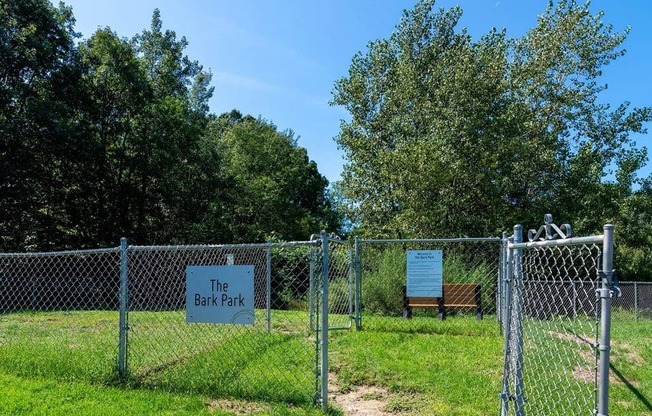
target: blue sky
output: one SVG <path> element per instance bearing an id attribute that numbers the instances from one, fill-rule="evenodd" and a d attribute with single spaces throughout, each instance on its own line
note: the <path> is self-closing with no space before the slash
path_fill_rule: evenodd
<path id="1" fill-rule="evenodd" d="M 281 130 L 291 129 L 300 137 L 299 145 L 308 149 L 309 157 L 317 162 L 320 171 L 332 182 L 339 179 L 344 161 L 333 138 L 338 134 L 340 120 L 349 117 L 342 108 L 328 106 L 334 82 L 347 74 L 351 59 L 356 52 L 365 50 L 369 41 L 390 36 L 402 14 L 402 10 L 412 8 L 417 0 L 233 0 L 66 0 L 66 4 L 71 5 L 77 20 L 76 29 L 86 39 L 99 27 L 109 26 L 120 36 L 129 38 L 148 27 L 153 9 L 160 8 L 164 27 L 175 31 L 178 37 L 185 36 L 190 43 L 185 52 L 213 72 L 214 96 L 210 102 L 211 112 L 219 114 L 233 109 L 270 120 Z M 629 25 L 633 28 L 625 46 L 628 53 L 605 69 L 603 79 L 609 89 L 603 93 L 603 99 L 614 106 L 628 99 L 635 106 L 652 106 L 652 0 L 593 0 L 591 9 L 605 11 L 604 21 L 620 31 Z M 519 37 L 536 24 L 537 16 L 545 10 L 548 0 L 438 0 L 436 6 L 448 8 L 459 3 L 464 12 L 459 28 L 467 27 L 471 35 L 477 38 L 494 27 L 507 29 L 508 36 Z M 639 144 L 649 146 L 650 135 L 636 137 Z M 652 169 L 649 165 L 640 174 L 647 175 Z"/>

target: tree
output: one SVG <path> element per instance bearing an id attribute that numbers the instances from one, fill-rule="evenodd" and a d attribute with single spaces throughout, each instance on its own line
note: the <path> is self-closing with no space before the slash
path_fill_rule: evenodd
<path id="1" fill-rule="evenodd" d="M 65 172 L 60 161 L 68 149 L 67 135 L 70 110 L 65 104 L 66 97 L 73 94 L 77 84 L 76 55 L 73 41 L 77 35 L 73 30 L 74 19 L 70 9 L 61 5 L 55 8 L 46 0 L 30 0 L 22 1 L 0 0 L 0 213 L 0 247 L 11 250 L 19 248 L 52 247 L 60 244 L 65 237 L 65 232 L 58 227 L 64 215 L 61 208 L 63 201 L 55 191 L 63 184 Z"/>
<path id="2" fill-rule="evenodd" d="M 652 190 L 646 185 L 629 196 L 619 201 L 618 212 L 615 223 L 616 258 L 615 263 L 618 269 L 618 279 L 623 280 L 652 280 Z"/>
<path id="3" fill-rule="evenodd" d="M 152 99 L 152 88 L 132 45 L 106 27 L 97 31 L 86 41 L 79 46 L 83 91 L 76 115 L 77 128 L 74 134 L 77 139 L 76 145 L 68 156 L 69 170 L 74 176 L 70 186 L 62 191 L 67 193 L 70 201 L 70 227 L 76 238 L 72 239 L 76 246 L 101 245 L 114 245 L 121 236 L 132 236 L 137 228 L 135 222 L 137 201 L 148 196 L 140 194 L 135 182 L 135 172 L 139 168 L 137 150 L 141 137 L 140 127 L 144 111 Z"/>
<path id="4" fill-rule="evenodd" d="M 151 28 L 134 37 L 132 41 L 144 68 L 153 92 L 152 98 L 146 107 L 139 122 L 139 137 L 135 147 L 135 157 L 134 174 L 137 179 L 140 198 L 136 207 L 136 221 L 138 225 L 134 236 L 137 241 L 186 241 L 194 239 L 190 230 L 201 218 L 206 207 L 206 195 L 212 195 L 213 190 L 204 182 L 203 170 L 219 168 L 202 166 L 202 136 L 208 122 L 208 102 L 214 90 L 210 87 L 211 75 L 196 61 L 191 61 L 183 52 L 188 43 L 184 36 L 178 41 L 175 32 L 170 30 L 163 32 L 160 12 L 157 8 L 152 15 Z"/>
<path id="5" fill-rule="evenodd" d="M 235 110 L 212 121 L 210 129 L 214 140 L 224 154 L 225 177 L 228 182 L 228 195 L 223 206 L 215 211 L 223 220 L 223 228 L 230 234 L 222 237 L 236 242 L 262 241 L 268 238 L 277 238 L 285 240 L 303 240 L 323 228 L 336 229 L 338 225 L 332 215 L 326 192 L 328 181 L 318 172 L 316 164 L 308 158 L 306 150 L 298 146 L 293 131 L 279 132 L 275 125 L 265 120 L 242 115 Z"/>
<path id="6" fill-rule="evenodd" d="M 595 197 L 624 192 L 637 181 L 634 173 L 645 162 L 645 151 L 634 147 L 630 132 L 644 132 L 643 124 L 651 119 L 650 108 L 630 109 L 627 102 L 614 110 L 598 101 L 599 93 L 607 87 L 598 84 L 601 68 L 624 53 L 620 48 L 628 32 L 617 33 L 602 23 L 602 14 L 591 15 L 588 4 L 580 5 L 571 0 L 549 5 L 534 28 L 520 39 L 509 39 L 504 31 L 492 31 L 474 42 L 465 30 L 456 30 L 462 12 L 460 8 L 434 10 L 434 0 L 423 0 L 404 14 L 392 37 L 371 42 L 366 53 L 354 55 L 348 75 L 335 83 L 332 104 L 346 106 L 352 121 L 343 122 L 337 140 L 347 159 L 342 187 L 344 196 L 352 201 L 362 232 L 375 235 L 408 236 L 494 235 L 518 222 L 538 225 L 545 212 L 559 213 L 570 221 L 577 220 L 580 232 L 596 232 Z M 618 209 L 610 203 L 600 205 L 602 219 L 609 219 Z M 616 165 L 616 181 L 608 182 L 609 168 Z"/>
<path id="7" fill-rule="evenodd" d="M 72 10 L 62 6 L 56 8 L 44 0 L 10 1 L 0 0 L 0 210 L 0 249 L 21 251 L 114 246 L 123 235 L 135 244 L 170 243 L 199 243 L 259 241 L 269 237 L 304 239 L 323 228 L 337 227 L 338 219 L 327 201 L 327 182 L 297 143 L 292 131 L 279 132 L 272 123 L 235 112 L 218 117 L 209 113 L 208 101 L 212 96 L 211 73 L 183 54 L 188 42 L 169 29 L 164 31 L 159 11 L 154 11 L 150 28 L 130 40 L 120 37 L 108 27 L 100 29 L 76 47 Z"/>

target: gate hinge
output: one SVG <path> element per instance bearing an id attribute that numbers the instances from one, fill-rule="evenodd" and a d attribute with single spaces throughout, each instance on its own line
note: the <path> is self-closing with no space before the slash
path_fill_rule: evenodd
<path id="1" fill-rule="evenodd" d="M 600 291 L 605 289 L 600 289 L 596 290 L 596 293 L 599 293 L 598 297 L 608 297 L 612 298 L 614 297 L 618 298 L 622 296 L 622 293 L 620 288 L 617 273 L 615 269 L 610 272 L 601 271 L 603 270 L 598 271 L 598 274 L 607 289 L 611 292 L 609 296 L 603 296 L 606 295 Z"/>

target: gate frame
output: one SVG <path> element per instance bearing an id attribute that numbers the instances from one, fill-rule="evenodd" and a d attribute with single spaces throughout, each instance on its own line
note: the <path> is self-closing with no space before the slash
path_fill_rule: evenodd
<path id="1" fill-rule="evenodd" d="M 595 346 L 599 352 L 599 362 L 597 368 L 597 402 L 594 411 L 596 416 L 608 416 L 610 355 L 611 300 L 618 289 L 614 284 L 613 277 L 616 272 L 613 268 L 614 224 L 604 224 L 603 234 L 585 237 L 571 237 L 571 227 L 567 224 L 562 224 L 563 231 L 552 222 L 552 214 L 546 214 L 544 223 L 535 234 L 531 229 L 528 234 L 529 242 L 522 242 L 522 225 L 515 225 L 512 241 L 507 243 L 507 273 L 505 277 L 507 285 L 506 308 L 503 389 L 501 396 L 501 416 L 508 415 L 509 401 L 515 401 L 515 416 L 524 416 L 524 382 L 521 369 L 523 357 L 522 350 L 522 324 L 520 317 L 522 298 L 520 293 L 514 293 L 514 280 L 522 279 L 521 264 L 520 258 L 522 250 L 539 247 L 576 246 L 587 244 L 601 244 L 602 254 L 601 268 L 598 272 L 601 282 L 601 288 L 596 291 L 596 296 L 600 299 L 601 315 L 599 344 Z M 515 358 L 516 362 L 515 387 L 515 396 L 510 396 L 509 389 L 508 371 L 510 356 L 510 323 L 512 307 L 516 307 L 515 319 L 517 328 L 515 332 Z M 540 240 L 538 238 L 545 230 L 545 237 Z"/>

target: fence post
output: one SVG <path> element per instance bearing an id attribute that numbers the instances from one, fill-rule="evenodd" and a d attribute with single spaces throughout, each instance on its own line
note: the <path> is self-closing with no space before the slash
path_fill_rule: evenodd
<path id="1" fill-rule="evenodd" d="M 268 245 L 266 253 L 266 311 L 267 327 L 267 331 L 270 332 L 271 330 L 271 282 L 272 253 L 271 248 L 271 241 L 268 241 Z"/>
<path id="2" fill-rule="evenodd" d="M 505 329 L 505 290 L 505 284 L 507 277 L 506 273 L 507 261 L 507 254 L 508 234 L 505 230 L 502 234 L 501 245 L 499 260 L 499 274 L 497 292 L 498 292 L 496 297 L 497 301 L 496 310 L 497 317 L 502 329 Z"/>
<path id="3" fill-rule="evenodd" d="M 602 288 L 598 291 L 601 301 L 601 332 L 599 348 L 599 372 L 598 403 L 597 416 L 608 416 L 609 367 L 610 363 L 610 338 L 611 316 L 611 301 L 613 294 L 613 249 L 614 227 L 611 223 L 604 226 L 604 234 L 602 260 Z"/>
<path id="4" fill-rule="evenodd" d="M 328 343 L 329 321 L 329 240 L 326 231 L 321 231 L 322 252 L 322 302 L 321 337 L 321 407 L 324 412 L 328 412 Z"/>
<path id="5" fill-rule="evenodd" d="M 503 313 L 504 347 L 504 360 L 503 383 L 501 398 L 501 416 L 507 416 L 509 411 L 509 402 L 511 398 L 509 382 L 510 376 L 510 362 L 512 358 L 512 353 L 510 349 L 510 336 L 512 292 L 513 276 L 513 249 L 509 249 L 508 240 L 505 241 L 504 266 L 504 280 L 503 287 L 504 291 L 503 300 L 503 308 L 500 313 Z M 506 238 L 506 231 L 502 236 Z"/>
<path id="6" fill-rule="evenodd" d="M 355 294 L 354 301 L 355 313 L 355 317 L 356 330 L 362 330 L 361 303 L 362 290 L 361 273 L 361 246 L 359 238 L 356 236 L 354 241 L 355 247 L 354 261 L 355 273 Z"/>
<path id="7" fill-rule="evenodd" d="M 514 341 L 515 373 L 515 416 L 525 416 L 524 406 L 525 402 L 524 391 L 523 368 L 523 325 L 522 321 L 523 293 L 522 256 L 521 249 L 515 249 L 513 255 L 513 266 L 514 268 L 513 277 L 515 281 L 513 285 L 514 308 L 515 342 Z M 514 225 L 514 243 L 522 243 L 522 225 Z"/>
<path id="8" fill-rule="evenodd" d="M 316 326 L 314 315 L 314 292 L 315 288 L 314 275 L 314 252 L 313 245 L 309 245 L 309 303 L 308 307 L 309 311 L 309 321 L 311 330 L 315 330 Z"/>
<path id="9" fill-rule="evenodd" d="M 128 266 L 127 239 L 123 237 L 120 241 L 120 277 L 119 300 L 119 339 L 118 362 L 118 371 L 121 376 L 126 376 L 127 372 L 127 342 L 128 320 Z"/>
<path id="10" fill-rule="evenodd" d="M 355 309 L 354 305 L 355 303 L 355 264 L 354 266 L 355 257 L 354 250 L 349 248 L 349 283 L 348 287 L 349 291 L 348 296 L 349 326 L 356 320 Z"/>
<path id="11" fill-rule="evenodd" d="M 639 321 L 638 320 L 638 283 L 636 282 L 634 282 L 634 314 L 635 322 Z"/>

